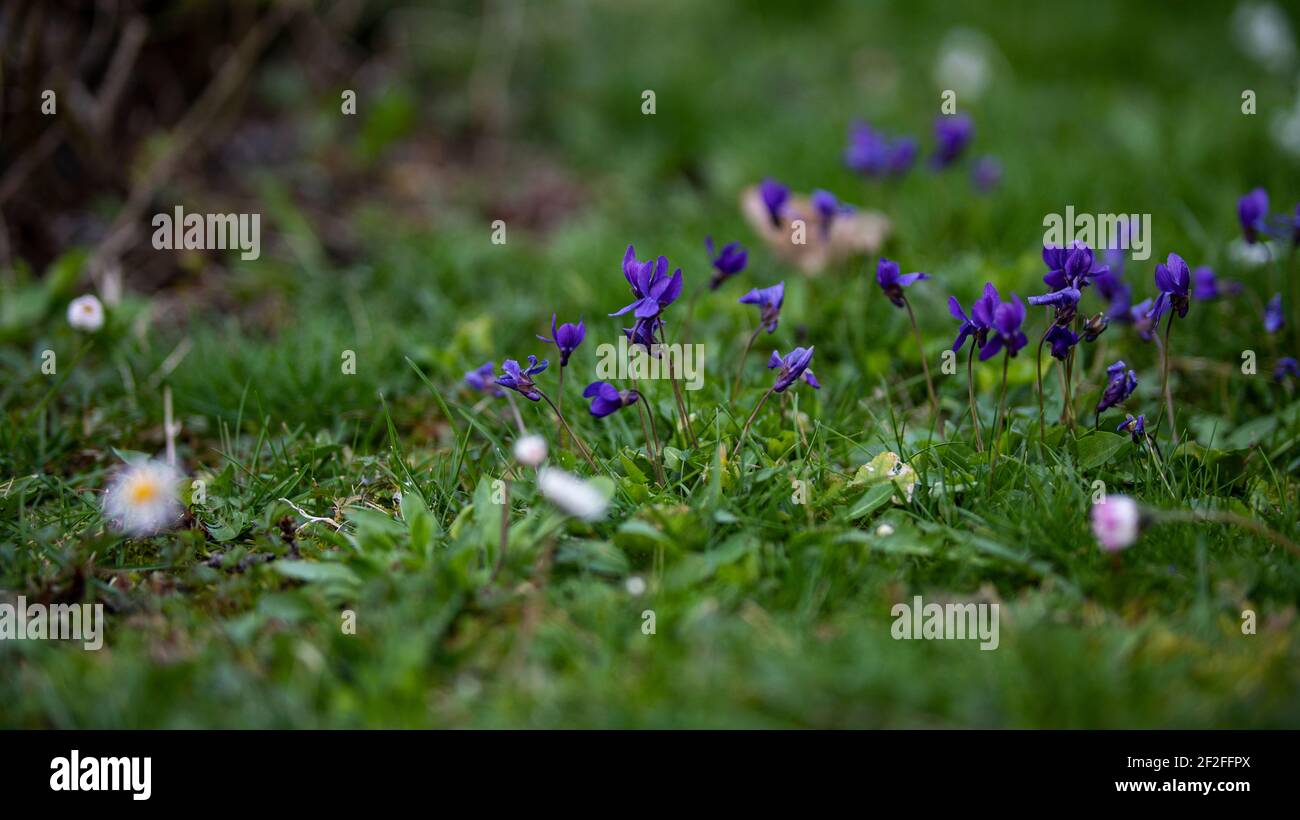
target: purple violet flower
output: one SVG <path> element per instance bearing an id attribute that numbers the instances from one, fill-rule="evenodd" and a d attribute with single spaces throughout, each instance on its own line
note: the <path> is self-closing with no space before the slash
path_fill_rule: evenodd
<path id="1" fill-rule="evenodd" d="M 1079 337 L 1066 327 L 1059 324 L 1054 324 L 1047 334 L 1046 339 L 1051 345 L 1051 356 L 1063 362 L 1068 356 L 1070 351 L 1079 341 Z"/>
<path id="2" fill-rule="evenodd" d="M 1091 343 L 1095 342 L 1100 336 L 1109 327 L 1110 317 L 1105 313 L 1099 313 L 1089 318 L 1084 322 L 1082 338 L 1087 342 Z"/>
<path id="3" fill-rule="evenodd" d="M 1053 291 L 1046 294 L 1028 297 L 1028 304 L 1036 306 L 1050 306 L 1056 308 L 1058 313 L 1068 311 L 1072 316 L 1081 298 L 1081 293 L 1077 288 L 1067 287 L 1060 290 Z"/>
<path id="4" fill-rule="evenodd" d="M 705 244 L 711 259 L 713 271 L 709 285 L 711 290 L 717 290 L 726 280 L 742 271 L 747 263 L 747 251 L 738 241 L 733 241 L 722 247 L 721 251 L 715 253 L 715 247 L 711 236 L 706 236 Z"/>
<path id="5" fill-rule="evenodd" d="M 987 334 L 993 323 L 994 312 L 1000 300 L 997 290 L 991 283 L 986 282 L 983 295 L 972 303 L 971 314 L 968 318 L 956 297 L 949 296 L 949 309 L 952 316 L 963 324 L 959 325 L 958 333 L 951 348 L 954 353 L 963 347 L 968 337 L 974 337 L 974 344 L 981 349 L 986 342 Z"/>
<path id="6" fill-rule="evenodd" d="M 1130 307 L 1130 320 L 1134 325 L 1140 337 L 1146 341 L 1152 340 L 1156 324 L 1156 317 L 1153 310 L 1154 304 L 1153 300 L 1148 299 Z"/>
<path id="7" fill-rule="evenodd" d="M 777 351 L 773 351 L 767 366 L 771 369 L 779 369 L 773 391 L 779 393 L 783 392 L 801 378 L 814 389 L 820 389 L 821 386 L 808 366 L 813 356 L 814 348 L 795 347 L 784 358 Z"/>
<path id="8" fill-rule="evenodd" d="M 1131 321 L 1129 309 L 1131 305 L 1131 289 L 1114 270 L 1109 270 L 1094 277 L 1093 283 L 1096 285 L 1098 294 L 1109 303 L 1106 313 L 1108 319 L 1122 321 Z"/>
<path id="9" fill-rule="evenodd" d="M 1188 313 L 1190 286 L 1190 271 L 1186 262 L 1177 253 L 1170 253 L 1167 258 L 1167 264 L 1157 264 L 1155 271 L 1155 284 L 1160 293 L 1156 300 L 1153 312 L 1156 325 L 1168 309 L 1174 309 L 1182 319 Z"/>
<path id="10" fill-rule="evenodd" d="M 640 398 L 638 393 L 634 390 L 625 390 L 621 391 L 607 382 L 597 381 L 588 385 L 583 393 L 583 397 L 591 399 L 590 414 L 595 417 L 602 418 L 636 402 Z"/>
<path id="11" fill-rule="evenodd" d="M 973 122 L 969 115 L 968 114 L 942 115 L 936 118 L 934 125 L 934 135 L 937 143 L 935 151 L 931 158 L 931 165 L 937 169 L 947 168 L 958 159 L 973 139 L 974 133 Z"/>
<path id="12" fill-rule="evenodd" d="M 810 196 L 810 203 L 819 217 L 820 229 L 823 237 L 829 236 L 831 225 L 838 214 L 852 212 L 852 207 L 839 202 L 833 194 L 823 189 L 815 189 Z"/>
<path id="13" fill-rule="evenodd" d="M 1300 364 L 1295 357 L 1283 357 L 1276 363 L 1273 376 L 1276 381 L 1282 381 L 1285 377 L 1300 378 Z"/>
<path id="14" fill-rule="evenodd" d="M 856 123 L 850 129 L 848 146 L 843 155 L 845 165 L 851 169 L 869 177 L 891 176 L 898 177 L 906 174 L 916 159 L 918 148 L 916 141 L 909 137 L 901 137 L 892 141 L 883 133 L 864 123 Z"/>
<path id="15" fill-rule="evenodd" d="M 560 354 L 560 367 L 566 367 L 571 355 L 580 345 L 585 338 L 585 324 L 581 318 L 579 324 L 566 323 L 556 327 L 556 314 L 552 315 L 552 333 L 550 338 L 540 335 L 536 336 L 539 340 L 556 346 Z"/>
<path id="16" fill-rule="evenodd" d="M 495 361 L 488 361 L 475 370 L 465 372 L 464 377 L 465 383 L 471 388 L 495 397 L 503 397 L 506 393 L 496 384 L 495 375 Z"/>
<path id="17" fill-rule="evenodd" d="M 1269 200 L 1267 193 L 1262 187 L 1257 187 L 1239 199 L 1237 207 L 1238 216 L 1246 242 L 1252 244 L 1258 242 L 1260 234 L 1266 230 L 1266 222 L 1268 214 Z"/>
<path id="18" fill-rule="evenodd" d="M 772 178 L 766 178 L 760 183 L 759 193 L 774 226 L 779 226 L 782 214 L 789 198 L 789 189 Z"/>
<path id="19" fill-rule="evenodd" d="M 536 356 L 528 355 L 529 367 L 521 369 L 517 361 L 512 359 L 505 360 L 502 366 L 503 374 L 496 377 L 496 383 L 501 386 L 518 392 L 534 402 L 542 400 L 541 393 L 536 388 L 532 377 L 544 371 L 549 365 L 549 360 L 543 360 L 539 363 Z"/>
<path id="20" fill-rule="evenodd" d="M 915 272 L 906 274 L 900 274 L 900 268 L 897 263 L 883 257 L 878 261 L 877 276 L 878 284 L 896 307 L 903 307 L 905 299 L 902 288 L 921 280 L 926 280 L 930 278 L 928 274 Z"/>
<path id="21" fill-rule="evenodd" d="M 1270 334 L 1274 334 L 1281 330 L 1285 324 L 1282 297 L 1280 292 L 1272 297 L 1266 305 L 1264 319 L 1264 324 L 1266 331 Z"/>
<path id="22" fill-rule="evenodd" d="M 1000 301 L 993 313 L 992 332 L 986 344 L 981 350 L 979 361 L 985 361 L 997 354 L 1005 347 L 1009 356 L 1014 357 L 1029 341 L 1021 329 L 1026 313 L 1026 308 L 1018 296 L 1013 293 L 1011 302 Z"/>
<path id="23" fill-rule="evenodd" d="M 623 265 L 625 276 L 635 297 L 634 301 L 609 316 L 620 316 L 632 310 L 638 320 L 657 318 L 662 310 L 678 298 L 682 289 L 682 273 L 679 267 L 670 278 L 667 274 L 668 262 L 666 257 L 660 255 L 656 261 L 639 262 L 636 258 L 633 246 L 629 245 L 625 254 Z"/>
<path id="24" fill-rule="evenodd" d="M 1212 269 L 1207 266 L 1200 266 L 1193 271 L 1193 279 L 1192 298 L 1201 301 L 1207 301 L 1238 294 L 1242 289 L 1242 284 L 1235 282 L 1218 280 Z"/>
<path id="25" fill-rule="evenodd" d="M 1122 360 L 1118 360 L 1107 368 L 1108 383 L 1099 400 L 1097 407 L 1098 414 L 1124 401 L 1133 393 L 1137 386 L 1137 378 L 1135 372 L 1128 368 Z"/>
<path id="26" fill-rule="evenodd" d="M 911 137 L 900 137 L 889 145 L 885 171 L 892 177 L 900 177 L 906 174 L 915 162 L 919 149 L 917 141 Z"/>
<path id="27" fill-rule="evenodd" d="M 1141 444 L 1146 435 L 1144 413 L 1135 417 L 1130 414 L 1128 414 L 1123 422 L 1116 428 L 1117 432 L 1129 432 L 1134 444 Z"/>
<path id="28" fill-rule="evenodd" d="M 662 324 L 662 320 L 656 319 L 638 320 L 631 328 L 623 328 L 623 333 L 632 345 L 639 345 L 652 352 L 657 343 L 655 333 Z"/>
<path id="29" fill-rule="evenodd" d="M 1053 291 L 1071 287 L 1081 290 L 1090 284 L 1089 280 L 1109 273 L 1109 268 L 1105 266 L 1097 267 L 1094 251 L 1085 244 L 1077 241 L 1068 249 L 1061 249 L 1049 246 L 1043 248 L 1043 259 L 1049 268 L 1049 273 L 1042 278 Z"/>
<path id="30" fill-rule="evenodd" d="M 972 182 L 978 193 L 985 194 L 989 193 L 998 187 L 1001 181 L 1003 173 L 1002 163 L 994 157 L 986 155 L 979 158 L 972 167 Z"/>
<path id="31" fill-rule="evenodd" d="M 777 329 L 780 311 L 783 305 L 784 293 L 784 281 L 767 288 L 752 290 L 739 299 L 739 303 L 756 305 L 760 311 L 760 321 L 770 334 Z"/>

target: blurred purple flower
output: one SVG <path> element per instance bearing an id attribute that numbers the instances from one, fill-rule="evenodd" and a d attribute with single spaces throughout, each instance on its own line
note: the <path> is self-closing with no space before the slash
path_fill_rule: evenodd
<path id="1" fill-rule="evenodd" d="M 1147 341 L 1152 340 L 1157 318 L 1154 313 L 1154 302 L 1150 298 L 1130 307 L 1130 319 L 1133 323 L 1140 337 Z"/>
<path id="2" fill-rule="evenodd" d="M 720 252 L 715 252 L 714 244 L 711 236 L 706 236 L 705 244 L 711 259 L 713 271 L 709 285 L 711 290 L 717 290 L 726 280 L 742 271 L 747 263 L 747 250 L 737 241 L 730 242 L 722 248 Z"/>
<path id="3" fill-rule="evenodd" d="M 1300 364 L 1295 357 L 1283 357 L 1276 363 L 1273 376 L 1275 380 L 1281 381 L 1288 376 L 1292 378 L 1300 378 Z"/>
<path id="4" fill-rule="evenodd" d="M 767 210 L 773 225 L 778 227 L 786 204 L 789 198 L 789 189 L 772 178 L 766 178 L 760 183 L 759 190 L 760 196 Z"/>
<path id="5" fill-rule="evenodd" d="M 1269 199 L 1266 191 L 1261 187 L 1257 187 L 1239 199 L 1237 207 L 1238 216 L 1246 242 L 1253 244 L 1258 241 L 1260 233 L 1265 231 L 1265 225 L 1268 215 Z"/>
<path id="6" fill-rule="evenodd" d="M 995 189 L 1000 185 L 1003 173 L 1002 165 L 998 159 L 992 156 L 986 155 L 979 158 L 972 167 L 972 181 L 975 188 L 978 192 L 987 194 Z"/>
<path id="7" fill-rule="evenodd" d="M 1193 271 L 1193 279 L 1192 298 L 1201 301 L 1207 301 L 1240 293 L 1243 287 L 1240 283 L 1225 280 L 1221 281 L 1217 278 L 1212 269 L 1207 266 L 1200 266 Z"/>
<path id="8" fill-rule="evenodd" d="M 1107 317 L 1112 320 L 1131 321 L 1129 310 L 1131 303 L 1131 290 L 1118 273 L 1109 268 L 1106 272 L 1096 275 L 1093 280 L 1099 295 L 1108 302 Z"/>
<path id="9" fill-rule="evenodd" d="M 902 137 L 892 141 L 883 133 L 864 123 L 856 123 L 850 129 L 848 146 L 843 155 L 846 166 L 868 177 L 889 176 L 902 176 L 910 169 L 916 158 L 918 150 L 916 141 L 909 137 Z"/>
<path id="10" fill-rule="evenodd" d="M 958 159 L 973 139 L 974 133 L 973 120 L 965 113 L 953 115 L 942 115 L 935 119 L 934 134 L 937 145 L 930 161 L 932 166 L 938 169 L 946 168 Z"/>
<path id="11" fill-rule="evenodd" d="M 1270 299 L 1265 308 L 1264 323 L 1266 331 L 1270 334 L 1278 333 L 1285 325 L 1282 297 L 1280 292 Z"/>
<path id="12" fill-rule="evenodd" d="M 495 397 L 501 397 L 505 395 L 504 391 L 496 384 L 495 375 L 495 361 L 488 361 L 475 370 L 465 372 L 464 377 L 465 383 L 474 390 L 483 392 Z"/>
<path id="13" fill-rule="evenodd" d="M 810 203 L 817 214 L 819 218 L 820 229 L 823 237 L 827 237 L 835 217 L 839 214 L 852 212 L 852 207 L 839 202 L 833 194 L 823 189 L 815 189 L 810 196 Z"/>

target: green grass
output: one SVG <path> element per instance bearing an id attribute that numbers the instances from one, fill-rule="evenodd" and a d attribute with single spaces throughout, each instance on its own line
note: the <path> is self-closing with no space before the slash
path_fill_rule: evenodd
<path id="1" fill-rule="evenodd" d="M 415 14 L 407 23 L 414 48 L 372 109 L 363 93 L 358 124 L 337 116 L 337 101 L 293 94 L 293 71 L 266 71 L 259 93 L 305 127 L 302 167 L 249 171 L 263 214 L 263 259 L 229 263 L 198 295 L 131 295 L 93 340 L 73 334 L 60 315 L 72 288 L 14 276 L 0 312 L 0 587 L 36 597 L 104 602 L 111 613 L 103 652 L 49 642 L 0 642 L 0 724 L 23 727 L 259 726 L 1300 727 L 1300 560 L 1261 538 L 1223 526 L 1179 524 L 1155 529 L 1117 558 L 1099 552 L 1087 526 L 1094 481 L 1158 507 L 1232 509 L 1300 539 L 1300 402 L 1268 377 L 1275 354 L 1297 355 L 1293 325 L 1270 342 L 1250 301 L 1196 304 L 1174 331 L 1174 354 L 1219 364 L 1174 372 L 1180 422 L 1193 439 L 1154 462 L 1129 444 L 1098 460 L 1059 425 L 1039 452 L 1032 344 L 1010 367 L 1010 431 L 995 475 L 970 438 L 964 362 L 948 377 L 936 365 L 955 328 L 944 303 L 950 293 L 967 305 L 986 280 L 1025 296 L 1040 290 L 1042 217 L 1065 209 L 1153 214 L 1153 259 L 1126 267 L 1139 299 L 1152 294 L 1151 268 L 1172 250 L 1268 297 L 1266 270 L 1236 270 L 1228 258 L 1238 195 L 1265 184 L 1279 209 L 1300 196 L 1297 165 L 1270 142 L 1267 122 L 1294 92 L 1233 49 L 1227 9 L 1165 14 L 1112 1 L 984 15 L 981 4 L 704 4 L 533 4 L 511 76 L 511 140 L 496 160 L 469 158 L 412 197 L 387 189 L 395 160 L 473 136 L 465 95 L 479 24 L 468 9 Z M 627 294 L 618 264 L 628 242 L 685 268 L 688 292 L 707 277 L 703 235 L 750 246 L 750 268 L 698 305 L 693 328 L 708 357 L 704 389 L 690 395 L 701 447 L 674 440 L 667 487 L 656 487 L 633 410 L 595 421 L 582 410 L 581 388 L 594 377 L 596 344 L 615 340 Z M 558 516 L 526 477 L 514 483 L 509 556 L 491 584 L 501 515 L 491 496 L 515 434 L 501 403 L 467 394 L 459 376 L 485 360 L 542 355 L 551 312 L 590 328 L 566 381 L 568 416 L 616 477 L 609 519 L 591 526 Z M 739 190 L 767 175 L 886 211 L 897 224 L 886 254 L 935 277 L 910 289 L 949 428 L 932 441 L 911 328 L 874 286 L 872 258 L 808 279 L 781 265 L 746 228 L 735 205 Z M 973 195 L 964 168 L 941 176 L 919 168 L 892 189 L 865 184 L 840 165 L 847 125 L 857 117 L 929 140 L 940 98 L 930 70 L 945 32 L 962 25 L 981 29 L 1002 53 L 986 95 L 958 103 L 977 120 L 976 152 L 999 155 L 1007 177 L 993 196 Z M 178 533 L 128 540 L 105 528 L 98 497 L 121 452 L 162 452 L 162 385 L 183 421 L 179 456 L 209 496 Z M 890 608 L 913 597 L 1001 602 L 1001 647 L 981 653 L 974 642 L 893 641 Z M 340 259 L 292 183 L 342 150 L 346 167 L 372 187 L 328 210 L 351 227 L 357 252 Z M 733 454 L 741 424 L 769 381 L 760 359 L 796 344 L 815 344 L 819 393 L 800 387 L 758 416 L 744 469 Z M 755 317 L 736 297 L 784 278 L 788 289 L 781 327 L 751 354 L 741 395 L 728 396 L 736 358 Z M 869 491 L 850 482 L 859 467 L 883 451 L 896 451 L 918 471 L 916 497 L 856 514 Z M 1085 356 L 1122 357 L 1140 372 L 1134 412 L 1159 413 L 1156 352 L 1116 325 Z M 525 423 L 550 437 L 553 463 L 587 474 L 576 452 L 559 448 L 545 407 L 523 402 Z M 492 245 L 489 223 L 524 199 L 555 218 L 509 220 L 509 243 Z M 539 156 L 574 194 L 571 207 L 530 186 Z M 1000 366 L 976 366 L 985 432 L 994 418 Z M 672 392 L 662 381 L 643 385 L 664 433 L 675 416 Z M 1239 114 L 1241 89 L 1259 93 L 1260 115 Z M 307 524 L 282 499 L 344 525 Z M 1239 373 L 1242 350 L 1259 352 L 1259 376 Z M 1048 371 L 1049 420 L 1060 412 L 1055 370 Z M 44 349 L 58 352 L 58 376 L 40 374 Z M 160 369 L 183 340 L 191 350 L 173 371 Z M 1259 613 L 1258 634 L 1242 635 L 1242 610 Z M 808 481 L 808 504 L 791 503 L 793 479 Z M 642 90 L 656 90 L 657 114 L 640 114 Z M 356 375 L 341 373 L 342 351 L 356 352 Z M 649 582 L 640 598 L 625 589 L 629 574 Z M 356 635 L 340 630 L 343 611 L 356 613 Z M 1027 330 L 1036 342 L 1043 315 L 1031 309 Z M 642 634 L 643 610 L 654 610 L 656 634 Z M 167 309 L 144 323 L 149 298 Z M 686 299 L 667 314 L 679 326 Z"/>

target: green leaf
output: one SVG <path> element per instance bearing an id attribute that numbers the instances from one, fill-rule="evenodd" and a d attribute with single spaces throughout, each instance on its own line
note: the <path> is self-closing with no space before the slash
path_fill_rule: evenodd
<path id="1" fill-rule="evenodd" d="M 891 482 L 876 485 L 864 493 L 849 513 L 849 518 L 856 519 L 869 515 L 888 503 L 894 494 L 895 485 Z"/>
<path id="2" fill-rule="evenodd" d="M 1104 431 L 1092 431 L 1077 440 L 1078 470 L 1089 470 L 1107 463 L 1130 442 L 1127 437 Z"/>

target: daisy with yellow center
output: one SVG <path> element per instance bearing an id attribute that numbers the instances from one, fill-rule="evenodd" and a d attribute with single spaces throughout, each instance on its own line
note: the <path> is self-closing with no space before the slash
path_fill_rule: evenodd
<path id="1" fill-rule="evenodd" d="M 104 500 L 104 512 L 117 529 L 131 535 L 149 535 L 171 527 L 180 517 L 182 508 L 179 492 L 180 474 L 162 461 L 149 460 L 128 465 L 111 481 Z"/>

